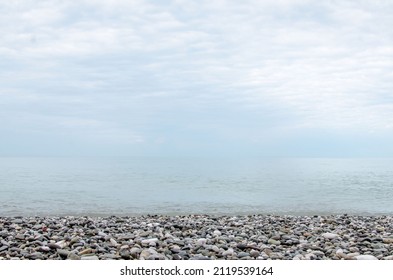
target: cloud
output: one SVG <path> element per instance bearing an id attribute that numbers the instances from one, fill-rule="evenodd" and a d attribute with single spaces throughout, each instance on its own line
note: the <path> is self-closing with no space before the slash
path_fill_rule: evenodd
<path id="1" fill-rule="evenodd" d="M 361 133 L 385 135 L 392 132 L 393 113 L 392 87 L 393 59 L 392 4 L 388 1 L 278 1 L 148 1 L 89 1 L 68 2 L 52 0 L 40 1 L 19 0 L 0 4 L 1 17 L 0 22 L 0 105 L 4 108 L 0 114 L 9 123 L 0 125 L 28 131 L 31 126 L 44 133 L 49 126 L 63 127 L 65 137 L 80 139 L 84 138 L 104 143 L 110 138 L 128 139 L 122 143 L 160 143 L 164 145 L 172 138 L 180 145 L 182 140 L 191 142 L 204 133 L 208 142 L 232 141 L 242 147 L 252 142 L 275 140 L 281 137 L 294 137 L 324 130 L 336 135 Z M 190 137 L 184 138 L 186 132 Z"/>

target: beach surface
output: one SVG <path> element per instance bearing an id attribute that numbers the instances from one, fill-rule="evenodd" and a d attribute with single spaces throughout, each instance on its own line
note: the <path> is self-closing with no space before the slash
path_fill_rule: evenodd
<path id="1" fill-rule="evenodd" d="M 0 217 L 0 260 L 50 259 L 57 260 L 71 259 L 76 260 L 204 260 L 226 259 L 231 260 L 263 260 L 267 259 L 304 260 L 357 260 L 368 259 L 393 260 L 393 216 L 364 216 L 342 215 L 315 216 L 263 215 L 225 216 L 193 215 L 180 216 L 147 215 L 121 217 L 117 216 L 105 217 Z"/>

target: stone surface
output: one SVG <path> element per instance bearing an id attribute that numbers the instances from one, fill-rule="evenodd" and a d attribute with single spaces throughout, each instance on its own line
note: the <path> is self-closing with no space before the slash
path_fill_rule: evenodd
<path id="1" fill-rule="evenodd" d="M 225 259 L 253 259 L 264 260 L 268 259 L 309 260 L 342 259 L 346 260 L 357 259 L 376 259 L 389 260 L 393 259 L 393 216 L 352 216 L 348 215 L 310 216 L 276 216 L 272 215 L 222 216 L 195 215 L 173 216 L 147 215 L 138 217 L 38 217 L 0 217 L 0 259 L 51 259 L 62 260 L 97 259 L 108 260 L 123 259 L 127 260 L 140 259 L 152 260 Z"/>
<path id="2" fill-rule="evenodd" d="M 334 233 L 326 232 L 328 233 L 323 233 L 322 236 L 323 237 L 326 239 L 334 239 L 338 237 L 339 237 L 339 235 Z"/>
<path id="3" fill-rule="evenodd" d="M 358 260 L 377 260 L 379 259 L 374 256 L 370 255 L 359 255 L 354 257 L 354 258 Z"/>

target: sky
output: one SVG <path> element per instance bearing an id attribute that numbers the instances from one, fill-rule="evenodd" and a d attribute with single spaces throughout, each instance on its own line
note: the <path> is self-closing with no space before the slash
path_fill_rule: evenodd
<path id="1" fill-rule="evenodd" d="M 380 0 L 360 1 L 260 0 L 231 1 L 227 0 L 171 0 L 159 1 L 131 0 L 89 0 L 71 1 L 49 0 L 17 0 L 0 2 L 0 156 L 244 156 L 267 157 L 393 157 L 393 2 Z"/>

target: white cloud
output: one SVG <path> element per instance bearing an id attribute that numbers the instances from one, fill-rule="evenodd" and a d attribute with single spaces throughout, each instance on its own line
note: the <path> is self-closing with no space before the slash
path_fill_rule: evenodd
<path id="1" fill-rule="evenodd" d="M 134 139 L 154 138 L 147 126 L 160 130 L 162 123 L 183 127 L 182 121 L 193 114 L 215 110 L 226 110 L 225 116 L 235 111 L 240 123 L 247 121 L 252 114 L 264 123 L 263 127 L 254 124 L 250 131 L 310 128 L 324 128 L 328 130 L 379 131 L 390 132 L 393 119 L 392 81 L 393 77 L 393 32 L 392 3 L 388 1 L 272 1 L 155 1 L 97 1 L 89 0 L 68 2 L 51 0 L 39 1 L 20 0 L 0 3 L 0 58 L 4 65 L 0 69 L 0 104 L 6 104 L 8 113 L 24 110 L 34 115 L 47 114 L 48 119 L 59 117 L 87 120 L 70 124 L 76 127 L 91 126 L 97 120 L 104 135 L 117 134 Z M 211 120 L 194 118 L 193 127 L 200 127 L 211 121 L 210 130 L 229 130 L 232 120 L 221 119 Z"/>

